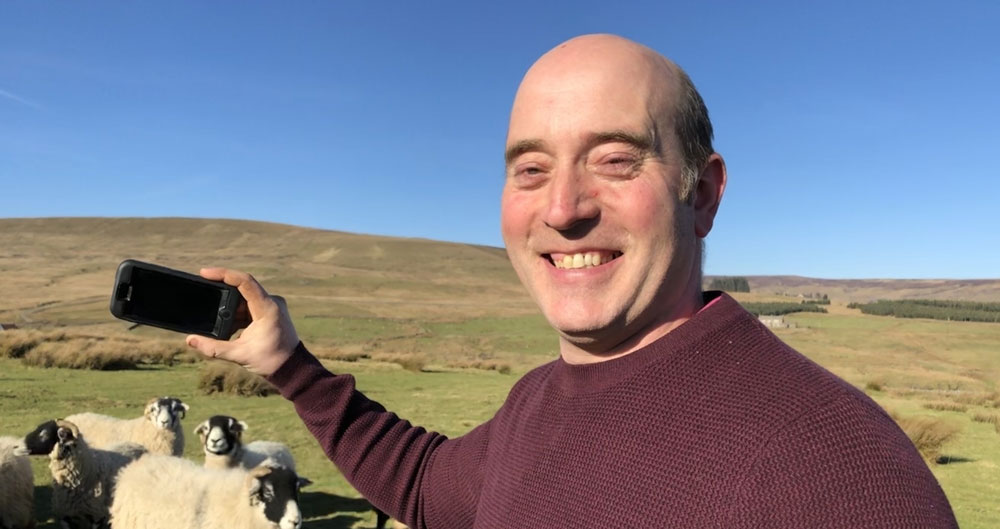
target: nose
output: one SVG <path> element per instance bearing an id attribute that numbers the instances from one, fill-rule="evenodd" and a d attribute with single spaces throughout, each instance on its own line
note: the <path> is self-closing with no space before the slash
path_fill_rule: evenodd
<path id="1" fill-rule="evenodd" d="M 554 230 L 565 231 L 577 227 L 580 223 L 596 218 L 600 212 L 595 185 L 582 170 L 576 170 L 571 167 L 558 172 L 550 181 L 544 217 L 545 224 Z"/>

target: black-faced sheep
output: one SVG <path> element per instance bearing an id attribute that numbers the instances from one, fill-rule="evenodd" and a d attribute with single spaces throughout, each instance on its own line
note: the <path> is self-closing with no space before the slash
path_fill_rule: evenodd
<path id="1" fill-rule="evenodd" d="M 133 442 L 145 446 L 149 453 L 179 456 L 183 455 L 184 445 L 184 436 L 180 421 L 189 409 L 188 405 L 175 398 L 164 397 L 151 399 L 146 405 L 143 416 L 131 419 L 122 419 L 94 413 L 82 413 L 69 416 L 66 420 L 76 424 L 91 446 L 102 448 L 123 442 Z"/>
<path id="2" fill-rule="evenodd" d="M 35 526 L 34 515 L 34 489 L 32 469 L 30 463 L 22 446 L 21 440 L 11 437 L 0 437 L 0 529 L 29 529 Z"/>
<path id="3" fill-rule="evenodd" d="M 247 423 L 226 415 L 215 415 L 200 424 L 194 431 L 200 437 L 205 455 L 204 467 L 221 469 L 238 467 L 252 468 L 267 460 L 273 461 L 292 470 L 296 469 L 293 457 L 286 445 L 271 441 L 254 441 L 244 445 L 242 441 L 242 435 L 248 428 Z M 390 519 L 388 515 L 374 508 L 376 515 L 376 529 L 382 529 Z M 400 525 L 394 527 L 406 527 Z"/>
<path id="4" fill-rule="evenodd" d="M 40 425 L 33 431 L 26 435 L 19 450 L 29 455 L 49 455 L 49 468 L 53 479 L 52 504 L 53 516 L 64 529 L 79 527 L 107 527 L 108 509 L 111 504 L 116 476 L 121 469 L 146 453 L 145 447 L 134 443 L 123 443 L 107 450 L 90 448 L 74 424 L 63 420 L 50 420 Z"/>
<path id="5" fill-rule="evenodd" d="M 298 491 L 302 483 L 294 471 L 268 462 L 248 471 L 243 469 L 212 469 L 200 467 L 185 459 L 165 456 L 149 455 L 126 467 L 120 474 L 111 513 L 111 526 L 115 529 L 300 529 L 302 518 L 298 505 Z"/>
<path id="6" fill-rule="evenodd" d="M 295 471 L 296 467 L 292 454 L 286 445 L 272 441 L 254 441 L 244 445 L 242 441 L 242 433 L 248 429 L 247 424 L 232 417 L 223 415 L 215 415 L 200 424 L 194 431 L 200 437 L 205 455 L 204 466 L 208 468 L 233 468 L 239 466 L 249 469 L 258 466 L 268 458 L 280 465 Z"/>

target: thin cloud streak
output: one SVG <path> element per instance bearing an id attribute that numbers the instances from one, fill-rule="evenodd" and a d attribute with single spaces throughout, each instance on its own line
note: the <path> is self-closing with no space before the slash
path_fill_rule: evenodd
<path id="1" fill-rule="evenodd" d="M 22 104 L 39 110 L 43 110 L 42 106 L 38 104 L 23 98 L 6 90 L 0 89 L 0 96 L 2 96 L 9 99 Z"/>

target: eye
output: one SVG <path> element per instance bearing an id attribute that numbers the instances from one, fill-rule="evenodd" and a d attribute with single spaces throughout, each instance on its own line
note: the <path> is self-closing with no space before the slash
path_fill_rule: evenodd
<path id="1" fill-rule="evenodd" d="M 635 154 L 624 152 L 614 152 L 600 157 L 592 165 L 595 172 L 602 175 L 617 177 L 625 177 L 630 176 L 637 171 L 641 163 L 641 158 Z"/>
<path id="2" fill-rule="evenodd" d="M 545 166 L 539 162 L 529 161 L 514 164 L 510 171 L 510 178 L 513 185 L 519 188 L 528 189 L 536 187 L 540 185 L 545 181 L 547 174 L 547 170 Z"/>

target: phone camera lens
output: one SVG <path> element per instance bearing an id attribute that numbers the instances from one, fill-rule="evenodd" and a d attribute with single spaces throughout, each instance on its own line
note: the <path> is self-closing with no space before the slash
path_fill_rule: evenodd
<path id="1" fill-rule="evenodd" d="M 220 314 L 221 318 L 225 319 L 229 319 L 231 316 L 231 312 L 228 310 L 221 310 L 219 314 Z"/>

